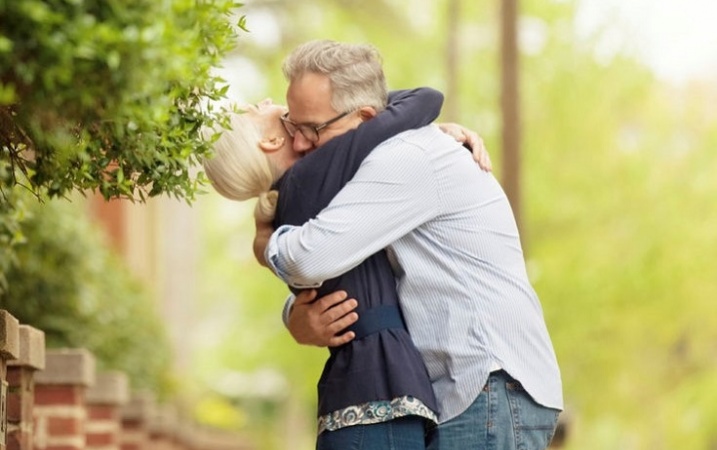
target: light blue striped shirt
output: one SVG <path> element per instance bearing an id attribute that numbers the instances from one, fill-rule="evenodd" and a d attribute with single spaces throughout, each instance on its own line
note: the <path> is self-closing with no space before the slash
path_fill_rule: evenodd
<path id="1" fill-rule="evenodd" d="M 319 215 L 300 227 L 284 226 L 275 231 L 266 250 L 267 260 L 276 274 L 287 283 L 296 287 L 314 287 L 349 270 L 377 251 L 386 247 L 393 260 L 400 302 L 409 331 L 426 364 L 438 402 L 441 423 L 451 419 L 466 410 L 479 394 L 492 368 L 498 365 L 517 379 L 537 402 L 547 407 L 562 409 L 563 403 L 560 373 L 539 300 L 528 279 L 516 224 L 507 197 L 494 176 L 477 168 L 468 152 L 434 125 L 405 132 L 381 144 L 367 157 L 354 177 Z"/>

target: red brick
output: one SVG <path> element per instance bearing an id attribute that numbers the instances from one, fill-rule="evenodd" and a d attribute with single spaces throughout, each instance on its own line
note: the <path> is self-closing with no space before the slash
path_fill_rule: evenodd
<path id="1" fill-rule="evenodd" d="M 83 428 L 83 421 L 78 418 L 74 418 L 54 417 L 50 416 L 47 421 L 48 425 L 48 431 L 51 436 L 75 436 L 82 435 L 84 431 Z"/>
<path id="2" fill-rule="evenodd" d="M 89 420 L 111 420 L 113 421 L 118 420 L 119 414 L 118 410 L 116 406 L 106 405 L 92 405 L 87 407 L 88 415 Z"/>
<path id="3" fill-rule="evenodd" d="M 108 446 L 113 445 L 117 443 L 117 437 L 112 433 L 89 433 L 86 437 L 86 443 L 88 447 L 93 446 Z"/>
<path id="4" fill-rule="evenodd" d="M 67 385 L 36 385 L 35 390 L 35 405 L 82 405 L 84 402 L 84 387 Z"/>
<path id="5" fill-rule="evenodd" d="M 139 430 L 144 429 L 144 422 L 143 422 L 139 420 L 122 420 L 122 429 L 130 431 L 133 430 Z"/>
<path id="6" fill-rule="evenodd" d="M 17 423 L 21 420 L 22 412 L 22 396 L 14 389 L 10 387 L 7 394 L 6 403 L 7 421 L 13 423 Z"/>
<path id="7" fill-rule="evenodd" d="M 7 372 L 7 376 L 6 381 L 11 385 L 21 385 L 22 375 L 21 371 L 12 367 L 8 367 Z"/>
<path id="8" fill-rule="evenodd" d="M 16 431 L 9 432 L 7 436 L 7 450 L 32 450 L 32 434 L 28 431 L 23 432 L 19 430 L 14 430 Z"/>

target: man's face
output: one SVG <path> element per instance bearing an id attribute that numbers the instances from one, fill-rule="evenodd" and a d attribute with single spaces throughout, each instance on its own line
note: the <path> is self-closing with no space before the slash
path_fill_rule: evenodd
<path id="1" fill-rule="evenodd" d="M 331 105 L 331 98 L 332 94 L 329 77 L 321 74 L 307 73 L 300 78 L 290 83 L 287 92 L 287 103 L 290 111 L 288 119 L 296 124 L 319 126 L 338 117 L 347 111 L 336 111 Z M 300 132 L 295 132 L 293 139 L 293 149 L 297 152 L 309 152 L 327 142 L 331 139 L 357 127 L 361 122 L 360 116 L 352 112 L 321 129 L 318 134 L 318 140 L 314 142 L 308 139 Z"/>
<path id="2" fill-rule="evenodd" d="M 288 109 L 284 106 L 273 104 L 272 99 L 267 99 L 254 105 L 247 105 L 243 108 L 247 116 L 258 124 L 260 129 L 264 130 L 264 137 L 270 139 L 283 138 L 283 145 L 274 151 L 265 153 L 272 162 L 282 173 L 292 166 L 303 155 L 293 150 L 291 143 L 291 138 L 281 124 L 280 118 Z"/>

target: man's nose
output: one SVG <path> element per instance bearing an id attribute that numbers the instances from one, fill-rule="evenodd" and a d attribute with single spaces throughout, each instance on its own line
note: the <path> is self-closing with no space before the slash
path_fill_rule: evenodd
<path id="1" fill-rule="evenodd" d="M 297 131 L 294 135 L 293 140 L 293 144 L 292 146 L 294 151 L 302 153 L 314 149 L 314 144 L 305 137 L 301 132 Z"/>

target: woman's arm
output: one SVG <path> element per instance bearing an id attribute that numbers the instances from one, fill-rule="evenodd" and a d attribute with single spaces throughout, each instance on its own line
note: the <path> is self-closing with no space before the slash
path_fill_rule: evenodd
<path id="1" fill-rule="evenodd" d="M 374 118 L 363 123 L 356 131 L 351 142 L 356 159 L 359 164 L 374 148 L 384 141 L 402 132 L 432 124 L 440 114 L 444 98 L 442 92 L 426 87 L 409 90 L 392 91 L 389 95 L 389 102 L 385 110 L 381 112 Z"/>
<path id="2" fill-rule="evenodd" d="M 329 153 L 333 157 L 332 170 L 339 169 L 346 175 L 342 182 L 347 183 L 368 154 L 381 143 L 405 131 L 422 127 L 431 124 L 439 116 L 443 102 L 442 92 L 426 87 L 408 90 L 392 91 L 389 95 L 389 102 L 386 108 L 373 118 L 364 122 L 358 127 L 330 140 L 315 151 L 315 157 L 325 158 Z M 340 151 L 340 158 L 334 154 L 334 150 Z"/>

